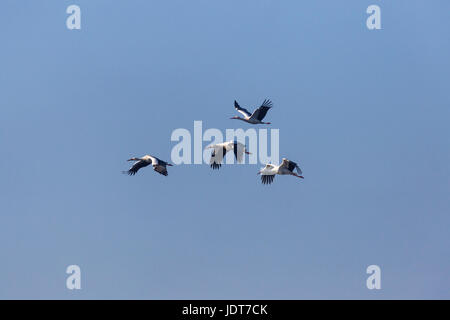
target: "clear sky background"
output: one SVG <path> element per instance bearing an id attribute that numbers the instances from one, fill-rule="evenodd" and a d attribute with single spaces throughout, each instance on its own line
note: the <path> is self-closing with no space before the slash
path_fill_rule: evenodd
<path id="1" fill-rule="evenodd" d="M 0 298 L 115 299 L 316 299 L 450 298 L 450 128 L 450 17 L 449 0 L 417 1 L 342 0 L 302 1 L 239 0 L 231 1 L 180 1 L 2 0 L 0 7 L 0 254 Z M 275 105 L 266 118 L 280 133 L 280 156 L 296 160 L 304 171 L 304 181 L 291 177 L 277 177 L 272 186 L 263 186 L 256 174 L 261 165 L 230 165 L 214 172 L 206 165 L 182 165 L 169 168 L 169 177 L 158 175 L 150 167 L 133 177 L 120 174 L 130 166 L 125 159 L 150 153 L 170 161 L 172 131 L 177 128 L 193 129 L 193 120 L 202 120 L 205 128 L 250 128 L 246 123 L 228 119 L 235 114 L 233 99 L 252 109 L 266 98 L 272 99 Z M 366 267 L 374 263 L 382 267 L 382 290 L 366 289 Z M 366 8 L 373 3 L 381 6 L 382 30 L 369 31 L 366 27 Z M 66 8 L 73 3 L 82 7 L 82 30 L 66 29 Z M 73 264 L 81 266 L 82 290 L 66 289 L 66 266 Z"/>

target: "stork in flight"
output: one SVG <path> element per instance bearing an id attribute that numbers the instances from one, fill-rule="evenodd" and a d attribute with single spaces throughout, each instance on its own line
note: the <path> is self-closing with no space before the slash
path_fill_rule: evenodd
<path id="1" fill-rule="evenodd" d="M 305 179 L 302 175 L 302 171 L 296 163 L 285 158 L 283 158 L 281 164 L 277 166 L 272 164 L 268 164 L 257 173 L 261 175 L 261 180 L 263 184 L 271 184 L 273 181 L 276 174 L 283 175 L 292 175 L 302 179 Z M 296 170 L 298 174 L 293 171 Z"/>
<path id="2" fill-rule="evenodd" d="M 243 118 L 236 116 L 235 116 L 229 119 L 238 119 L 246 122 L 252 124 L 272 124 L 269 122 L 264 122 L 262 121 L 266 115 L 268 111 L 272 106 L 272 102 L 270 100 L 266 99 L 261 106 L 256 109 L 253 113 L 250 113 L 247 109 L 240 107 L 236 100 L 234 101 L 234 105 L 237 111 L 245 117 Z"/>
<path id="3" fill-rule="evenodd" d="M 140 169 L 149 165 L 152 165 L 154 170 L 155 171 L 165 176 L 169 175 L 168 174 L 166 166 L 172 166 L 172 164 L 170 164 L 155 157 L 150 155 L 146 155 L 140 158 L 133 157 L 133 158 L 126 160 L 129 161 L 136 161 L 128 171 L 123 171 L 123 173 L 125 173 L 129 175 L 135 175 L 139 169 Z"/>
<path id="4" fill-rule="evenodd" d="M 244 153 L 251 154 L 251 153 L 247 151 L 245 145 L 239 142 L 231 140 L 227 142 L 211 145 L 205 148 L 208 149 L 213 149 L 211 155 L 210 161 L 210 165 L 212 169 L 218 169 L 221 167 L 221 163 L 227 152 L 233 150 L 236 159 L 240 164 L 243 160 Z"/>

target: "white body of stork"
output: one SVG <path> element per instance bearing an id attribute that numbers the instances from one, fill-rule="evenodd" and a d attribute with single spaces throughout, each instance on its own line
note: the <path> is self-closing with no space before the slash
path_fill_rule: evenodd
<path id="1" fill-rule="evenodd" d="M 233 150 L 236 159 L 240 164 L 243 160 L 244 153 L 251 154 L 251 153 L 247 151 L 245 145 L 239 142 L 231 140 L 227 142 L 211 145 L 205 148 L 208 149 L 212 149 L 210 161 L 210 165 L 212 169 L 219 169 L 224 158 L 227 152 Z"/>
<path id="2" fill-rule="evenodd" d="M 128 171 L 124 171 L 123 173 L 125 173 L 129 175 L 135 175 L 139 169 L 140 169 L 149 165 L 152 165 L 154 170 L 155 171 L 165 176 L 169 175 L 168 174 L 167 170 L 167 166 L 172 166 L 172 164 L 170 164 L 155 157 L 150 155 L 145 155 L 144 157 L 138 158 L 135 157 L 127 160 L 128 161 L 136 161 L 133 165 Z"/>
<path id="3" fill-rule="evenodd" d="M 229 119 L 236 119 L 244 121 L 251 124 L 272 124 L 269 122 L 264 122 L 262 121 L 266 115 L 268 111 L 272 106 L 272 102 L 271 101 L 266 99 L 261 106 L 256 109 L 253 113 L 250 113 L 247 109 L 240 107 L 236 100 L 235 102 L 234 100 L 234 105 L 237 111 L 245 117 L 243 118 L 236 116 Z"/>
<path id="4" fill-rule="evenodd" d="M 281 175 L 292 175 L 302 179 L 305 179 L 302 175 L 302 171 L 296 163 L 285 158 L 283 158 L 282 163 L 279 165 L 268 164 L 257 173 L 261 175 L 261 180 L 263 184 L 271 184 L 273 181 L 276 174 Z M 298 174 L 293 171 L 296 170 Z"/>

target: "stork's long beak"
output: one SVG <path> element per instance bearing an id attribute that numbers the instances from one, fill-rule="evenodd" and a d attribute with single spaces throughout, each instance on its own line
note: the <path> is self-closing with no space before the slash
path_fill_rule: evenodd
<path id="1" fill-rule="evenodd" d="M 247 151 L 245 151 L 246 154 L 250 155 L 253 154 Z"/>
<path id="2" fill-rule="evenodd" d="M 135 158 L 131 158 L 126 161 L 136 161 L 140 159 Z"/>
<path id="3" fill-rule="evenodd" d="M 167 166 L 173 166 L 173 165 L 168 163 Z"/>

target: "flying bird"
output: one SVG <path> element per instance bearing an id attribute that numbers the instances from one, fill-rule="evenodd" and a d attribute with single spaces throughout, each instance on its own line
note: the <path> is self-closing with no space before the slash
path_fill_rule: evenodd
<path id="1" fill-rule="evenodd" d="M 270 100 L 266 99 L 261 106 L 256 109 L 253 113 L 250 113 L 247 109 L 240 107 L 240 106 L 236 100 L 234 101 L 234 105 L 237 111 L 245 117 L 243 118 L 236 116 L 235 116 L 229 119 L 238 119 L 246 122 L 252 124 L 272 124 L 269 122 L 264 122 L 262 121 L 266 115 L 269 109 L 272 108 L 272 103 Z"/>
<path id="2" fill-rule="evenodd" d="M 276 174 L 281 175 L 292 175 L 302 179 L 305 179 L 302 175 L 302 171 L 296 163 L 285 158 L 283 158 L 281 164 L 277 166 L 272 164 L 268 164 L 257 173 L 261 176 L 261 180 L 263 184 L 271 184 L 273 181 Z M 298 174 L 293 171 L 296 170 Z"/>
<path id="3" fill-rule="evenodd" d="M 136 161 L 128 171 L 123 171 L 123 173 L 130 175 L 135 175 L 138 171 L 140 169 L 149 165 L 152 165 L 154 170 L 155 171 L 165 176 L 169 175 L 168 174 L 166 166 L 172 166 L 172 164 L 170 164 L 155 157 L 150 155 L 145 155 L 144 157 L 138 158 L 135 157 L 127 160 L 128 161 Z"/>
<path id="4" fill-rule="evenodd" d="M 251 153 L 247 151 L 245 145 L 239 142 L 235 141 L 226 142 L 212 145 L 205 148 L 208 149 L 212 149 L 210 161 L 210 165 L 212 169 L 218 169 L 221 167 L 221 163 L 227 152 L 233 150 L 234 155 L 237 161 L 240 163 L 243 161 L 243 157 L 244 153 L 251 154 Z"/>

